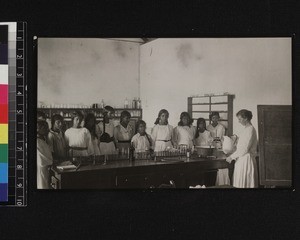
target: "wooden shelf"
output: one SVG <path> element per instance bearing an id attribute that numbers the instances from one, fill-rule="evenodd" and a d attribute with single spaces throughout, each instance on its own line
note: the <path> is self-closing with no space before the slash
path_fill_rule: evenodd
<path id="1" fill-rule="evenodd" d="M 224 121 L 228 121 L 228 119 L 221 119 L 219 120 L 220 122 Z M 193 120 L 197 120 L 199 118 L 192 118 Z M 210 121 L 210 119 L 208 119 L 206 118 L 206 119 L 203 120 Z"/>
<path id="2" fill-rule="evenodd" d="M 67 128 L 69 128 L 70 127 L 72 123 L 71 119 L 70 114 L 75 111 L 80 111 L 85 114 L 88 113 L 92 113 L 97 115 L 99 116 L 95 116 L 96 118 L 96 122 L 100 122 L 103 118 L 103 117 L 102 113 L 103 109 L 97 108 L 38 108 L 37 110 L 44 112 L 46 114 L 47 118 L 51 118 L 54 114 L 60 114 L 61 111 L 64 115 L 68 112 L 68 116 L 67 116 L 63 116 Z M 128 109 L 118 108 L 114 108 L 115 112 L 119 114 L 115 114 L 115 118 L 120 118 L 120 112 L 126 110 L 130 112 L 131 114 L 131 119 L 134 123 L 135 122 L 142 119 L 142 113 L 143 113 L 142 109 L 131 109 L 133 108 Z M 136 113 L 138 113 L 138 117 Z M 133 113 L 136 112 L 135 114 Z"/>
<path id="3" fill-rule="evenodd" d="M 192 103 L 192 105 L 225 105 L 229 103 L 227 102 L 217 102 L 213 103 Z"/>
<path id="4" fill-rule="evenodd" d="M 227 128 L 227 134 L 232 136 L 233 132 L 233 103 L 234 95 L 227 94 L 223 94 L 221 95 L 210 95 L 204 96 L 188 97 L 188 112 L 192 118 L 194 113 L 202 114 L 201 113 L 207 117 L 207 113 L 218 112 L 222 114 L 227 114 L 227 116 L 222 116 L 228 118 L 226 119 L 221 119 L 218 121 L 223 122 L 227 122 L 226 126 Z M 195 109 L 197 105 L 207 106 L 206 111 L 196 110 Z M 197 103 L 193 103 L 193 99 L 198 99 L 200 98 L 202 99 L 206 98 L 206 100 L 201 100 L 204 102 Z M 217 107 L 211 108 L 216 105 L 225 105 L 225 108 L 221 106 L 223 110 L 218 111 Z M 204 120 L 211 122 L 209 118 Z M 192 119 L 196 120 L 199 118 L 194 118 Z M 224 97 L 221 99 L 217 97 L 219 97 Z M 212 102 L 215 101 L 217 102 Z"/>
<path id="5" fill-rule="evenodd" d="M 210 113 L 215 111 L 192 111 L 192 113 Z M 217 111 L 216 109 L 217 112 L 222 113 L 226 113 L 229 111 Z"/>
<path id="6" fill-rule="evenodd" d="M 216 97 L 220 97 L 225 96 L 223 97 L 228 96 L 234 96 L 230 94 L 222 94 L 220 95 L 211 95 L 203 96 L 189 97 L 192 98 L 203 98 Z"/>
<path id="7" fill-rule="evenodd" d="M 68 122 L 72 120 L 70 117 L 63 117 L 64 121 L 67 121 Z M 103 120 L 103 117 L 96 117 L 96 121 L 100 121 Z M 131 119 L 140 119 L 140 117 L 136 116 L 132 116 Z M 116 116 L 117 118 L 121 116 Z"/>

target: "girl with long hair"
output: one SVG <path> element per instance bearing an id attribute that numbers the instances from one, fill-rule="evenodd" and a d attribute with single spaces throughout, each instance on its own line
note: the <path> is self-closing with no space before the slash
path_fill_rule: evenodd
<path id="1" fill-rule="evenodd" d="M 192 125 L 193 121 L 188 113 L 189 112 L 182 112 L 180 115 L 180 121 L 178 122 L 178 126 L 174 128 L 173 137 L 174 146 L 175 145 L 179 146 L 183 145 L 188 146 L 186 147 L 191 148 L 194 144 L 193 140 L 194 140 L 195 131 L 195 127 Z"/>
<path id="2" fill-rule="evenodd" d="M 173 147 L 172 140 L 173 130 L 173 126 L 172 126 L 168 124 L 169 112 L 165 109 L 161 109 L 163 110 L 160 110 L 157 118 L 154 124 L 156 124 L 155 125 L 152 130 L 151 136 L 153 140 L 154 144 L 154 151 L 164 151 L 168 149 Z"/>

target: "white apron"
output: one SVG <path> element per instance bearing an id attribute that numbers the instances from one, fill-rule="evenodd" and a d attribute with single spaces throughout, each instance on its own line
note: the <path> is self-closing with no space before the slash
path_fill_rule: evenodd
<path id="1" fill-rule="evenodd" d="M 225 185 L 230 185 L 230 182 L 229 173 L 228 169 L 218 169 L 216 181 L 216 186 Z M 221 139 L 225 134 L 225 127 L 221 124 L 220 123 L 215 127 L 214 128 L 211 124 L 207 126 L 207 130 L 210 132 L 212 138 L 216 138 L 217 137 Z"/>
<path id="2" fill-rule="evenodd" d="M 154 143 L 154 151 L 165 151 L 168 147 L 172 147 L 172 144 L 171 139 L 172 141 L 173 127 L 170 125 L 160 125 L 158 124 L 153 127 L 151 136 Z"/>
<path id="3" fill-rule="evenodd" d="M 86 156 L 93 155 L 94 151 L 93 144 L 91 139 L 91 135 L 88 129 L 84 128 L 76 128 L 70 127 L 72 128 L 67 129 L 65 133 L 65 139 L 67 144 L 70 148 L 74 147 L 75 148 L 77 147 L 82 148 L 86 148 L 86 150 L 76 150 L 70 149 L 69 152 L 70 156 L 75 156 L 73 157 L 82 156 Z"/>
<path id="4" fill-rule="evenodd" d="M 174 130 L 174 140 L 175 144 L 180 145 L 187 145 L 189 149 L 190 148 L 194 145 L 193 141 L 195 134 L 195 127 L 193 126 L 177 126 Z"/>

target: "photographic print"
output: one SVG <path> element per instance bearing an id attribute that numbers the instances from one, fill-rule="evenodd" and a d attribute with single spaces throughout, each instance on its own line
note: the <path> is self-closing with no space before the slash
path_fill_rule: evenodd
<path id="1" fill-rule="evenodd" d="M 37 75 L 38 93 L 37 126 L 37 189 L 145 189 L 168 188 L 172 189 L 249 188 L 288 188 L 292 186 L 292 38 L 264 38 L 255 38 L 41 38 L 37 39 Z"/>

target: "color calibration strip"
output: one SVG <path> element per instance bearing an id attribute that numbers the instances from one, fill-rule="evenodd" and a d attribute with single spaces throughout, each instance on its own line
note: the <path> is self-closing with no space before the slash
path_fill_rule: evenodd
<path id="1" fill-rule="evenodd" d="M 1 25 L 0 28 L 0 202 L 8 201 L 8 88 L 8 79 L 9 81 L 8 72 L 8 25 Z"/>
<path id="2" fill-rule="evenodd" d="M 26 171 L 27 167 L 26 156 L 26 81 L 26 23 L 22 22 L 0 22 L 0 28 L 3 24 L 8 26 L 8 83 L 6 87 L 6 94 L 8 101 L 6 113 L 8 116 L 8 129 L 3 129 L 7 132 L 8 144 L 7 148 L 8 154 L 8 171 L 8 187 L 6 186 L 6 192 L 8 192 L 6 199 L 0 199 L 0 206 L 26 206 L 27 202 L 27 175 Z"/>

